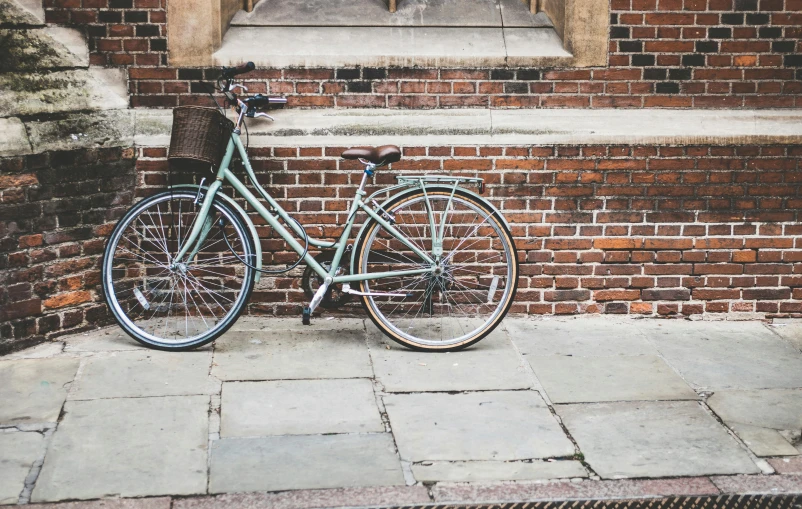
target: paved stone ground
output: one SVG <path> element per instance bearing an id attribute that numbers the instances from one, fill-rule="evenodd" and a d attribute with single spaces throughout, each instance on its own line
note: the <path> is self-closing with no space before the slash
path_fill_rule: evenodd
<path id="1" fill-rule="evenodd" d="M 427 354 L 408 351 L 385 339 L 370 323 L 360 319 L 320 319 L 304 328 L 299 319 L 243 318 L 215 344 L 187 354 L 145 350 L 114 327 L 80 334 L 0 358 L 0 505 L 103 499 L 89 506 L 154 509 L 261 505 L 296 508 L 587 498 L 622 498 L 733 493 L 802 493 L 802 322 L 711 322 L 600 317 L 554 318 L 507 318 L 500 329 L 471 349 L 459 353 Z"/>

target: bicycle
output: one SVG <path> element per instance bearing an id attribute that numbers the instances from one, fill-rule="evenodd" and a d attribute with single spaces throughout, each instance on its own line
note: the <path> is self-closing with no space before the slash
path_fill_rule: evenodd
<path id="1" fill-rule="evenodd" d="M 175 185 L 134 205 L 118 222 L 107 243 L 102 263 L 102 284 L 108 306 L 118 324 L 137 341 L 149 347 L 165 350 L 189 350 L 212 342 L 231 327 L 245 308 L 257 280 L 265 273 L 286 272 L 303 261 L 308 265 L 304 281 L 313 297 L 303 311 L 303 323 L 308 325 L 317 306 L 334 307 L 352 296 L 359 297 L 371 321 L 392 340 L 415 350 L 452 351 L 473 345 L 492 332 L 509 310 L 517 290 L 518 258 L 509 225 L 495 206 L 465 186 L 474 184 L 484 191 L 482 178 L 416 175 L 396 177 L 397 183 L 367 196 L 365 188 L 377 169 L 401 160 L 401 150 L 395 146 L 346 149 L 341 157 L 362 162 L 365 168 L 338 240 L 312 239 L 297 220 L 291 217 L 258 182 L 240 136 L 245 117 L 271 117 L 263 111 L 284 104 L 286 99 L 258 95 L 242 98 L 247 89 L 234 78 L 255 68 L 252 63 L 223 70 L 217 85 L 238 116 L 235 124 L 228 119 L 228 139 L 220 161 L 211 184 Z M 253 222 L 239 202 L 220 191 L 226 183 L 300 256 L 294 265 L 276 271 L 263 268 L 261 243 Z M 246 174 L 260 200 L 234 174 L 230 166 L 236 151 Z M 367 214 L 353 244 L 348 244 L 358 212 Z M 385 192 L 391 196 L 380 203 L 376 199 Z M 310 247 L 323 251 L 316 257 L 309 252 Z"/>

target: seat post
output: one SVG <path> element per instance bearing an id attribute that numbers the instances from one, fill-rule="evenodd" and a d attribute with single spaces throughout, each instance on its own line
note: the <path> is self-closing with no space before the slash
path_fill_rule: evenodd
<path id="1" fill-rule="evenodd" d="M 368 178 L 372 176 L 375 172 L 376 165 L 370 162 L 363 159 L 359 159 L 364 165 L 365 163 L 365 168 L 361 182 L 358 191 L 360 194 L 364 194 L 364 188 L 367 183 Z"/>

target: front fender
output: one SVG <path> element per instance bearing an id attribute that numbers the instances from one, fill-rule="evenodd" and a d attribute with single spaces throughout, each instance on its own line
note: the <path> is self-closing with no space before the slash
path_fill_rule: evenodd
<path id="1" fill-rule="evenodd" d="M 260 241 L 253 222 L 243 208 L 234 200 L 230 197 L 221 193 L 217 193 L 215 197 L 221 199 L 239 214 L 241 218 L 245 223 L 251 235 L 255 249 L 256 259 L 256 268 L 262 270 L 262 250 Z M 191 184 L 181 184 L 179 185 L 171 186 L 171 189 L 180 190 L 191 190 L 196 193 L 200 188 L 200 186 Z M 259 282 L 262 273 L 257 270 L 255 276 L 255 281 Z M 208 190 L 208 186 L 203 186 L 204 191 Z"/>
<path id="2" fill-rule="evenodd" d="M 490 202 L 478 194 L 470 190 L 463 187 L 456 187 L 457 190 L 470 196 L 480 202 L 493 212 L 503 223 L 509 231 L 511 226 L 497 208 Z M 352 250 L 351 261 L 351 274 L 355 274 L 355 266 L 358 248 L 367 227 L 370 221 L 367 219 L 360 229 L 356 237 L 354 244 L 355 249 Z M 419 187 L 411 187 L 395 194 L 380 204 L 383 209 L 394 201 L 419 191 Z M 450 193 L 454 188 L 454 186 L 432 184 L 426 185 L 426 190 L 443 190 Z"/>

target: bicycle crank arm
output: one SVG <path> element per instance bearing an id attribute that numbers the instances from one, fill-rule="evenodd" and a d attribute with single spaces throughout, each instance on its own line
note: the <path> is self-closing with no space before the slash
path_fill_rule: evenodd
<path id="1" fill-rule="evenodd" d="M 327 291 L 330 284 L 328 281 L 325 281 L 318 289 L 314 295 L 312 300 L 309 306 L 310 313 L 314 312 L 314 311 L 318 306 L 323 299 Z"/>
<path id="2" fill-rule="evenodd" d="M 342 292 L 354 295 L 367 296 L 374 296 L 397 297 L 401 297 L 408 298 L 414 295 L 410 293 L 397 293 L 375 292 L 363 292 L 351 289 L 350 284 L 344 283 L 342 287 Z"/>

